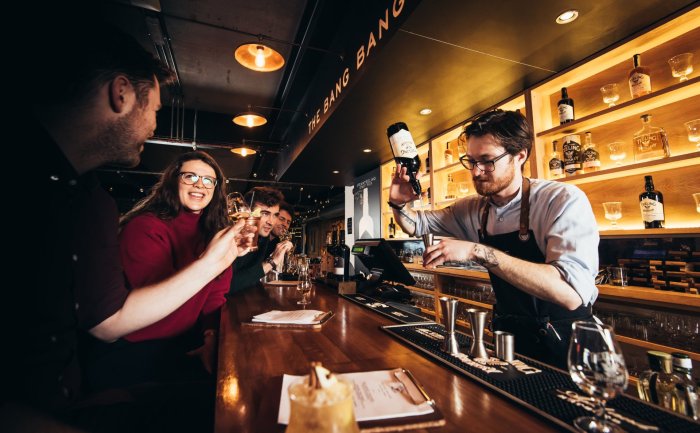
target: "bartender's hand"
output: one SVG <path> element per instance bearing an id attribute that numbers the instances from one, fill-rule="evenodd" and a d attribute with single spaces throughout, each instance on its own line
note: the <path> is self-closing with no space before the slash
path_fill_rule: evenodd
<path id="1" fill-rule="evenodd" d="M 389 201 L 397 205 L 400 205 L 420 198 L 415 192 L 409 182 L 410 178 L 407 174 L 407 167 L 400 166 L 392 179 L 389 195 Z M 418 172 L 415 178 L 420 179 L 422 176 L 422 172 Z M 423 192 L 424 197 L 428 192 Z"/>
<path id="2" fill-rule="evenodd" d="M 471 259 L 472 252 L 476 244 L 472 242 L 468 241 L 452 239 L 443 239 L 438 243 L 426 248 L 423 255 L 423 266 L 427 268 L 434 268 L 438 265 L 444 264 L 447 261 L 452 261 L 465 262 Z"/>
<path id="3" fill-rule="evenodd" d="M 293 248 L 293 245 L 291 241 L 286 240 L 278 243 L 275 249 L 271 255 L 272 259 L 275 263 L 278 270 L 281 270 L 284 263 L 284 258 L 285 254 Z"/>

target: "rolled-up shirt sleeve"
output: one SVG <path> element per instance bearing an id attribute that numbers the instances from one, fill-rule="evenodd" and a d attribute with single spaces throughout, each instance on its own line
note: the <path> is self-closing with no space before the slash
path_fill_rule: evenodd
<path id="1" fill-rule="evenodd" d="M 596 299 L 598 292 L 595 282 L 599 261 L 598 254 L 599 234 L 591 206 L 585 194 L 579 189 L 575 187 L 568 187 L 551 196 L 549 204 L 544 211 L 546 216 L 541 220 L 540 235 L 536 236 L 541 249 L 545 254 L 545 262 L 557 268 L 562 277 L 580 296 L 584 305 L 592 304 Z"/>

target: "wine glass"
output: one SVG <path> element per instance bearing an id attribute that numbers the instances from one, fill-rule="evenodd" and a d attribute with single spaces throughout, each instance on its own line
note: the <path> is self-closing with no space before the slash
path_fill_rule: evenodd
<path id="1" fill-rule="evenodd" d="M 227 195 L 226 199 L 227 207 L 227 214 L 229 219 L 232 224 L 234 224 L 241 218 L 246 218 L 250 215 L 251 211 L 243 196 L 240 192 L 232 192 Z"/>
<path id="2" fill-rule="evenodd" d="M 689 141 L 696 143 L 696 147 L 700 148 L 700 119 L 696 119 L 684 123 L 688 133 L 688 137 Z"/>
<path id="3" fill-rule="evenodd" d="M 614 161 L 616 166 L 622 165 L 622 161 L 627 157 L 625 150 L 625 143 L 621 141 L 616 141 L 608 144 L 607 146 L 609 150 L 610 154 L 609 153 L 610 160 Z"/>
<path id="4" fill-rule="evenodd" d="M 307 272 L 300 272 L 299 277 L 299 281 L 297 286 L 297 290 L 301 293 L 302 297 L 296 304 L 303 305 L 307 305 L 311 303 L 308 298 L 309 292 L 310 294 L 312 284 L 310 279 L 307 270 Z"/>
<path id="5" fill-rule="evenodd" d="M 615 82 L 610 84 L 607 84 L 601 87 L 600 90 L 603 96 L 603 102 L 608 104 L 608 107 L 613 107 L 620 97 L 618 86 Z"/>
<path id="6" fill-rule="evenodd" d="M 460 194 L 461 197 L 466 196 L 466 195 L 469 191 L 469 183 L 467 182 L 459 182 L 458 185 L 458 190 Z"/>
<path id="7" fill-rule="evenodd" d="M 670 66 L 674 77 L 680 77 L 680 82 L 684 82 L 688 79 L 687 76 L 693 72 L 693 67 L 692 63 L 693 55 L 692 53 L 683 53 L 678 55 L 677 55 L 668 60 Z"/>
<path id="8" fill-rule="evenodd" d="M 604 202 L 603 205 L 605 214 L 605 218 L 611 221 L 612 226 L 617 226 L 617 220 L 621 219 L 621 210 L 622 202 Z"/>
<path id="9" fill-rule="evenodd" d="M 597 408 L 593 416 L 578 417 L 574 420 L 574 424 L 580 431 L 595 433 L 624 432 L 614 423 L 606 420 L 605 409 L 606 402 L 625 390 L 628 382 L 628 374 L 623 355 L 612 328 L 606 325 L 582 321 L 575 321 L 572 326 L 572 334 L 569 347 L 568 358 L 569 373 L 574 383 L 597 403 Z"/>

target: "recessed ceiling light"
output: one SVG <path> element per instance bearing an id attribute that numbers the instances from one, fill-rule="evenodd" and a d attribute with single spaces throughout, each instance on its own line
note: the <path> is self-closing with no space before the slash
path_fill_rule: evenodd
<path id="1" fill-rule="evenodd" d="M 420 114 L 424 116 L 430 115 L 432 112 L 433 111 L 429 108 L 424 108 L 420 110 L 419 113 Z"/>
<path id="2" fill-rule="evenodd" d="M 371 151 L 371 149 L 367 148 L 362 150 L 364 151 L 362 152 L 366 153 L 370 153 Z"/>
<path id="3" fill-rule="evenodd" d="M 569 23 L 573 21 L 577 18 L 579 14 L 578 10 L 572 9 L 571 10 L 567 10 L 560 13 L 556 19 L 557 24 L 565 24 Z"/>
<path id="4" fill-rule="evenodd" d="M 339 174 L 339 171 L 337 170 L 333 170 L 332 173 L 335 174 Z"/>

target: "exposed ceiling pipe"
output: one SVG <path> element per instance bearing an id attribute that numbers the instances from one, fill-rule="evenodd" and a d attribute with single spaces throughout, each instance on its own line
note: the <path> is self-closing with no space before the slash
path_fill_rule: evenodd
<path id="1" fill-rule="evenodd" d="M 245 143 L 238 144 L 234 143 L 220 144 L 210 143 L 188 142 L 170 137 L 170 139 L 164 138 L 154 138 L 146 140 L 146 143 L 178 147 L 196 147 L 199 149 L 222 149 L 229 150 L 245 144 Z M 279 150 L 273 149 L 268 149 L 254 148 L 255 152 L 279 153 Z"/>

